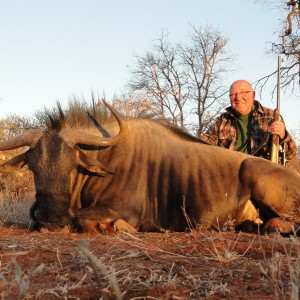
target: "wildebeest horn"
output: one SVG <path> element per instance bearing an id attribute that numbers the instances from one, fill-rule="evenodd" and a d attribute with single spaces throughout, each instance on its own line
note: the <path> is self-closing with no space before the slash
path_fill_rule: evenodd
<path id="1" fill-rule="evenodd" d="M 104 137 L 92 134 L 82 131 L 71 128 L 64 128 L 60 131 L 59 135 L 67 142 L 70 147 L 74 147 L 76 144 L 80 144 L 94 146 L 109 146 L 117 144 L 123 140 L 128 134 L 128 127 L 126 122 L 113 107 L 103 100 L 104 104 L 108 107 L 116 119 L 120 127 L 120 130 L 118 135 L 111 137 Z"/>
<path id="2" fill-rule="evenodd" d="M 20 135 L 14 137 L 6 141 L 0 142 L 0 151 L 10 150 L 25 146 L 30 146 L 30 148 L 33 148 L 36 143 L 43 133 L 44 130 L 40 129 L 34 129 L 26 132 Z"/>

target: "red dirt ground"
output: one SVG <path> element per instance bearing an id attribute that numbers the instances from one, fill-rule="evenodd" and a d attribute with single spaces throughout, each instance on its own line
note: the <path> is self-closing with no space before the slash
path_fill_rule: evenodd
<path id="1" fill-rule="evenodd" d="M 168 232 L 162 233 L 148 233 L 104 235 L 79 234 L 44 232 L 32 232 L 19 228 L 0 227 L 0 291 L 1 299 L 200 299 L 298 299 L 300 280 L 300 244 L 298 238 L 285 238 L 278 235 L 266 236 L 234 232 L 200 231 L 181 233 Z"/>

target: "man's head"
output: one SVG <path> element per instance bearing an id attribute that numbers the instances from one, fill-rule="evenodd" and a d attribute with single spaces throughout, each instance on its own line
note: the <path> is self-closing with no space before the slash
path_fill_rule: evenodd
<path id="1" fill-rule="evenodd" d="M 253 105 L 255 96 L 255 92 L 252 88 L 250 83 L 248 81 L 244 80 L 238 80 L 234 82 L 233 82 L 231 86 L 230 85 L 229 97 L 230 95 L 231 106 L 235 112 L 239 115 L 246 115 L 250 113 Z"/>

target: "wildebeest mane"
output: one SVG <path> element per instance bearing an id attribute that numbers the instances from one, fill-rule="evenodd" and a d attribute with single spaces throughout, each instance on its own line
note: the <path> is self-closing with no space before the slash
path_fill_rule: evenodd
<path id="1" fill-rule="evenodd" d="M 96 108 L 93 100 L 91 105 L 79 101 L 73 100 L 75 101 L 69 102 L 69 106 L 64 110 L 58 101 L 56 108 L 46 112 L 47 119 L 46 124 L 46 128 L 52 130 L 60 130 L 66 127 L 83 128 L 81 129 L 95 127 L 101 132 L 103 136 L 108 136 L 108 134 L 99 123 L 104 124 L 112 122 L 113 118 L 111 113 L 104 108 Z"/>
<path id="2" fill-rule="evenodd" d="M 115 121 L 115 120 L 111 113 L 104 108 L 100 107 L 96 109 L 97 108 L 93 100 L 91 105 L 89 106 L 85 104 L 83 106 L 82 102 L 78 102 L 74 101 L 69 103 L 69 107 L 65 110 L 63 110 L 61 104 L 57 101 L 57 108 L 48 113 L 49 122 L 47 125 L 48 129 L 56 130 L 60 131 L 62 128 L 69 127 L 89 128 L 93 127 L 98 129 L 104 137 L 109 137 L 110 135 L 102 126 L 102 124 L 107 125 Z M 163 126 L 184 140 L 207 144 L 207 142 L 195 137 L 182 129 L 173 124 L 164 120 L 156 119 L 150 116 L 145 116 L 142 118 L 136 118 L 139 119 L 151 120 L 152 122 L 156 122 Z"/>
<path id="3" fill-rule="evenodd" d="M 60 103 L 58 101 L 57 103 L 57 110 L 55 110 L 47 112 L 47 115 L 49 122 L 46 123 L 48 129 L 60 130 L 65 127 L 66 127 L 66 118 Z"/>

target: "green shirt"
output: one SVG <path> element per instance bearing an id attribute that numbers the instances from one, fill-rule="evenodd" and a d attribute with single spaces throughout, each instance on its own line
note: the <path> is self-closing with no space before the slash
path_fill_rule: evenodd
<path id="1" fill-rule="evenodd" d="M 248 115 L 240 116 L 237 117 L 237 142 L 235 146 L 234 150 L 245 153 L 250 154 L 251 152 L 251 147 L 250 143 L 251 135 L 251 125 L 252 121 L 253 109 Z"/>

